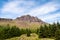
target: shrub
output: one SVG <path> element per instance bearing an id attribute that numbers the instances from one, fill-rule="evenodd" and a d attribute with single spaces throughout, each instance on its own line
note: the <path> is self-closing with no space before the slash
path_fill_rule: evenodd
<path id="1" fill-rule="evenodd" d="M 5 39 L 13 37 L 20 36 L 21 34 L 20 33 L 20 29 L 15 26 L 14 26 L 10 28 L 10 26 L 0 26 L 0 39 Z"/>

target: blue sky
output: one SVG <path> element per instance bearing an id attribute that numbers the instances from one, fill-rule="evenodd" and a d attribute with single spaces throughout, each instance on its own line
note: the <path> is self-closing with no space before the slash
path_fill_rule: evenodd
<path id="1" fill-rule="evenodd" d="M 36 16 L 42 20 L 46 22 L 51 23 L 59 21 L 60 23 L 60 0 L 0 0 L 0 18 L 11 18 L 15 19 L 17 17 L 24 15 L 28 15 L 28 14 L 32 16 Z"/>

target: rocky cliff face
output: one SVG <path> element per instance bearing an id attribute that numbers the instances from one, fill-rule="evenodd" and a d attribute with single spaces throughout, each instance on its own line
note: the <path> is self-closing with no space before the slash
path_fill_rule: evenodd
<path id="1" fill-rule="evenodd" d="M 33 22 L 45 23 L 46 22 L 41 21 L 43 20 L 36 18 L 38 17 L 34 17 L 29 15 L 23 15 L 25 16 L 17 17 L 16 20 L 21 21 Z"/>

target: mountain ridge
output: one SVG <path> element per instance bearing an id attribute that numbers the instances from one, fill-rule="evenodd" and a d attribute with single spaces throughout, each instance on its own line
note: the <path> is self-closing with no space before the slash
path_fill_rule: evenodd
<path id="1" fill-rule="evenodd" d="M 41 25 L 48 24 L 37 17 L 32 16 L 28 15 L 24 15 L 20 17 L 18 17 L 15 19 L 2 18 L 0 18 L 0 25 L 5 25 L 10 24 L 8 25 L 14 26 L 14 25 L 20 28 L 35 28 L 33 29 L 40 27 Z"/>
<path id="2" fill-rule="evenodd" d="M 46 23 L 44 22 L 40 19 L 37 17 L 32 16 L 28 15 L 24 15 L 20 17 L 15 18 L 17 19 L 16 20 L 24 21 L 31 22 L 37 22 Z"/>
<path id="3" fill-rule="evenodd" d="M 14 20 L 27 22 L 34 22 L 45 23 L 44 21 L 43 21 L 37 17 L 32 16 L 28 15 L 24 15 L 20 17 L 15 18 L 17 19 L 12 19 L 4 18 L 0 18 L 0 21 L 13 21 Z"/>

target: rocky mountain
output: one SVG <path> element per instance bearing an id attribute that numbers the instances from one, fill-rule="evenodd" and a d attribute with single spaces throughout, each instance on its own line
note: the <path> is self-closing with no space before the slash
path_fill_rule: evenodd
<path id="1" fill-rule="evenodd" d="M 24 15 L 20 17 L 15 18 L 17 19 L 12 19 L 4 18 L 0 18 L 0 21 L 14 21 L 14 20 L 18 21 L 29 22 L 35 22 L 42 23 L 46 23 L 44 22 L 40 19 L 36 17 L 28 15 Z"/>
<path id="2" fill-rule="evenodd" d="M 15 19 L 19 21 L 30 22 L 35 22 L 44 23 L 46 22 L 44 22 L 40 19 L 36 17 L 28 15 L 22 15 L 24 16 L 18 17 Z"/>
<path id="3" fill-rule="evenodd" d="M 20 27 L 23 28 L 35 28 L 33 29 L 40 27 L 40 25 L 46 24 L 47 23 L 38 18 L 33 16 L 28 15 L 24 15 L 20 17 L 18 17 L 15 19 L 2 18 L 0 18 L 0 25 L 5 25 L 10 24 L 12 26 L 16 25 L 16 26 L 20 28 Z"/>

